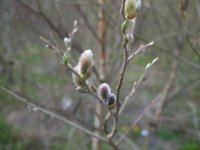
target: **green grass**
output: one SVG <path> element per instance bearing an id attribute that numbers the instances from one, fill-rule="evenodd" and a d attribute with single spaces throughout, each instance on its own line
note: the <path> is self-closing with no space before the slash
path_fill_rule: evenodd
<path id="1" fill-rule="evenodd" d="M 194 141 L 188 141 L 182 145 L 178 150 L 200 150 L 200 144 L 198 142 Z"/>

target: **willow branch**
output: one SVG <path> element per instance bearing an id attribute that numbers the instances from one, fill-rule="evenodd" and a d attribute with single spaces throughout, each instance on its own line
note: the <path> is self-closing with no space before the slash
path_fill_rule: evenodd
<path id="1" fill-rule="evenodd" d="M 146 80 L 153 66 L 158 60 L 158 58 L 155 58 L 152 62 L 147 65 L 145 70 L 144 72 L 141 76 L 138 81 L 134 82 L 134 83 L 133 87 L 131 91 L 128 95 L 128 96 L 125 97 L 125 99 L 122 104 L 120 108 L 119 113 L 120 114 L 122 113 L 129 99 L 133 96 L 140 85 L 140 84 Z"/>
<path id="2" fill-rule="evenodd" d="M 51 43 L 51 42 L 46 39 L 42 37 L 39 38 L 46 43 L 46 47 L 54 50 L 55 54 L 62 60 L 63 60 L 63 55 L 62 51 L 52 44 Z M 93 92 L 91 88 L 86 84 L 88 83 L 85 83 L 86 89 L 87 87 L 86 92 L 91 94 L 92 95 L 93 95 L 101 104 L 103 100 L 98 97 L 96 93 Z M 72 64 L 66 63 L 68 64 L 63 64 L 66 70 L 67 69 L 71 71 L 71 72 L 80 78 L 82 77 L 74 70 L 73 66 L 70 65 Z"/>
<path id="3" fill-rule="evenodd" d="M 127 0 L 122 0 L 120 11 L 120 12 L 122 16 L 123 20 L 125 20 L 125 19 L 124 15 L 125 17 L 124 12 L 125 1 Z"/>
<path id="4" fill-rule="evenodd" d="M 149 42 L 149 43 L 145 45 L 141 45 L 138 49 L 138 51 L 137 49 L 134 53 L 130 54 L 129 58 L 128 56 L 128 61 L 129 61 L 136 55 L 140 53 L 145 51 L 146 48 L 153 45 L 154 43 L 154 41 L 153 41 Z"/>
<path id="5" fill-rule="evenodd" d="M 187 32 L 186 35 L 186 40 L 189 45 L 194 53 L 200 58 L 200 53 L 195 47 L 192 43 L 190 38 Z"/>
<path id="6" fill-rule="evenodd" d="M 145 109 L 144 110 L 132 124 L 124 134 L 116 143 L 116 145 L 119 145 L 125 138 L 132 129 L 142 118 L 147 111 L 159 100 L 161 95 L 159 94 Z"/>
<path id="7" fill-rule="evenodd" d="M 33 110 L 37 111 L 35 110 L 42 112 L 42 113 L 47 115 L 53 118 L 55 118 L 65 123 L 70 125 L 79 130 L 85 133 L 102 141 L 107 142 L 109 141 L 104 137 L 103 136 L 94 134 L 93 132 L 85 128 L 80 125 L 78 125 L 78 124 L 71 121 L 61 116 L 54 113 L 39 106 L 38 106 L 24 98 L 23 98 L 12 91 L 6 88 L 1 85 L 0 84 L 0 89 L 9 94 L 13 96 L 16 100 L 24 103 L 28 106 L 29 106 L 34 109 Z"/>
<path id="8" fill-rule="evenodd" d="M 42 37 L 39 38 L 47 44 L 46 47 L 54 50 L 54 51 L 58 57 L 62 60 L 63 59 L 63 55 L 62 51 L 52 44 L 50 43 L 51 42 L 46 39 Z M 68 69 L 74 74 L 80 78 L 81 78 L 79 74 L 74 70 L 72 66 L 68 63 L 69 64 L 64 64 L 64 66 L 67 70 Z"/>

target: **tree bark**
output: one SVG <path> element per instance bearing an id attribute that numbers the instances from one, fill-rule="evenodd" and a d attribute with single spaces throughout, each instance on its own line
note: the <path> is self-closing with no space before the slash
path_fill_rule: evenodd
<path id="1" fill-rule="evenodd" d="M 99 48 L 99 52 L 100 56 L 99 59 L 99 76 L 101 81 L 103 82 L 105 79 L 106 73 L 105 75 L 106 62 L 105 64 L 106 59 L 105 46 L 106 42 L 105 41 L 105 23 L 105 19 L 104 4 L 104 0 L 98 0 L 99 7 L 98 14 L 98 30 Z M 103 113 L 101 105 L 98 103 L 96 103 L 95 111 L 99 114 L 100 118 L 97 117 L 99 116 L 95 116 L 94 121 L 94 126 L 99 129 L 101 129 L 98 131 L 97 130 L 97 134 L 99 134 L 102 127 L 102 115 Z M 92 144 L 92 150 L 101 150 L 101 142 L 97 139 L 93 139 Z"/>

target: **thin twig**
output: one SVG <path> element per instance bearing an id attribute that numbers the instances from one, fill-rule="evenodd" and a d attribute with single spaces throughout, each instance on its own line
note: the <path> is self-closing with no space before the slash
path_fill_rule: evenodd
<path id="1" fill-rule="evenodd" d="M 116 97 L 117 101 L 117 105 L 119 102 L 119 97 L 122 84 L 124 77 L 124 76 L 128 62 L 128 52 L 127 48 L 124 48 L 124 58 L 122 68 L 120 75 L 120 77 L 117 88 L 117 99 Z"/>
<path id="2" fill-rule="evenodd" d="M 114 117 L 114 121 L 113 126 L 111 131 L 107 136 L 110 140 L 113 137 L 116 130 L 116 128 L 118 120 L 118 114 L 120 106 L 119 97 L 121 89 L 122 84 L 123 82 L 124 76 L 126 69 L 126 68 L 128 64 L 128 59 L 129 53 L 127 45 L 129 43 L 125 41 L 127 37 L 126 36 L 124 32 L 122 32 L 123 34 L 123 39 L 122 43 L 124 55 L 123 62 L 120 75 L 117 87 L 116 101 L 117 109 L 115 114 L 111 115 L 111 113 L 110 113 L 106 116 L 107 118 L 105 119 L 105 123 L 104 127 L 106 127 L 107 122 L 110 117 L 112 116 Z M 125 0 L 122 0 L 121 9 L 120 11 L 124 22 L 125 19 L 124 14 L 124 10 Z"/>
<path id="3" fill-rule="evenodd" d="M 132 57 L 139 53 L 143 50 L 144 51 L 146 47 L 153 45 L 153 42 L 151 42 L 144 46 L 141 46 L 137 51 L 130 55 L 129 54 L 128 46 L 128 42 L 130 42 L 128 38 L 127 37 L 126 33 L 123 31 L 122 30 L 123 35 L 123 39 L 122 43 L 124 55 L 123 62 L 119 79 L 117 87 L 116 101 L 117 107 L 116 113 L 111 115 L 112 114 L 108 114 L 106 120 L 105 118 L 105 123 L 104 127 L 106 127 L 106 124 L 109 118 L 112 116 L 114 117 L 114 121 L 113 126 L 111 131 L 107 136 L 110 140 L 114 135 L 115 133 L 118 120 L 119 110 L 120 112 L 121 105 L 119 101 L 119 98 L 122 85 L 124 77 L 125 72 L 129 61 Z M 125 0 L 122 0 L 121 9 L 120 11 L 123 19 L 125 22 L 124 11 Z M 147 67 L 146 70 L 148 70 Z M 155 61 L 157 61 L 156 59 Z"/>
<path id="4" fill-rule="evenodd" d="M 138 81 L 134 82 L 133 88 L 132 89 L 128 96 L 125 97 L 125 99 L 122 104 L 119 111 L 119 114 L 121 114 L 124 109 L 125 106 L 130 98 L 131 97 L 132 97 L 137 89 L 141 83 L 147 79 L 148 75 L 151 70 L 152 66 L 157 62 L 158 58 L 155 58 L 152 62 L 148 64 L 148 69 L 147 66 L 144 72 L 141 76 Z"/>
<path id="5" fill-rule="evenodd" d="M 141 150 L 137 144 L 135 144 L 133 140 L 128 138 L 127 135 L 124 139 L 124 141 L 125 143 L 122 143 L 125 144 L 126 143 L 127 144 L 128 144 L 131 149 L 132 150 Z M 119 138 L 124 135 L 123 134 L 122 132 L 121 132 L 116 133 L 118 134 Z"/>
<path id="6" fill-rule="evenodd" d="M 48 48 L 53 49 L 56 54 L 61 60 L 63 59 L 63 55 L 62 51 L 52 44 L 51 43 L 51 42 L 46 39 L 42 37 L 39 38 L 46 43 Z M 69 70 L 74 74 L 80 78 L 82 77 L 74 70 L 74 68 L 70 65 L 72 64 L 66 63 L 68 64 L 63 64 L 65 68 Z M 86 82 L 85 85 L 87 89 L 86 89 L 88 92 L 89 93 L 95 97 L 96 98 L 97 98 L 100 103 L 104 102 L 98 97 L 96 93 L 95 94 L 87 84 Z"/>
<path id="7" fill-rule="evenodd" d="M 146 48 L 153 45 L 154 43 L 154 41 L 152 41 L 150 42 L 149 43 L 145 45 L 141 45 L 138 49 L 139 50 L 137 50 L 128 57 L 128 61 L 130 61 L 130 59 L 134 58 L 132 57 L 140 53 L 145 51 Z"/>
<path id="8" fill-rule="evenodd" d="M 33 103 L 28 101 L 27 99 L 23 98 L 12 91 L 8 89 L 1 85 L 0 84 L 0 89 L 6 92 L 16 98 L 16 100 L 17 100 L 24 103 L 28 106 L 33 108 L 33 110 L 35 110 L 36 112 L 36 110 L 41 112 L 53 118 L 55 118 L 66 123 L 83 132 L 89 135 L 105 142 L 109 142 L 106 138 L 100 135 L 95 134 L 91 131 L 67 119 L 52 112 L 41 107 L 36 105 Z"/>
<path id="9" fill-rule="evenodd" d="M 152 106 L 153 105 L 159 100 L 161 95 L 159 94 L 145 109 L 144 110 L 132 124 L 124 134 L 116 143 L 116 145 L 119 145 L 124 139 L 127 135 L 132 129 L 141 119 L 144 115 Z"/>
<path id="10" fill-rule="evenodd" d="M 125 20 L 124 11 L 125 1 L 127 0 L 122 0 L 120 11 L 120 12 L 122 16 L 123 20 Z"/>
<path id="11" fill-rule="evenodd" d="M 96 93 L 94 93 L 92 89 L 89 87 L 87 83 L 85 83 L 86 89 L 87 87 L 88 93 L 89 93 L 95 97 L 95 98 L 99 100 L 100 103 L 103 103 L 103 100 L 100 98 L 99 97 Z"/>
<path id="12" fill-rule="evenodd" d="M 130 93 L 125 99 L 122 105 L 117 107 L 119 108 L 118 109 L 116 113 L 112 115 L 113 114 L 109 114 L 106 116 L 105 123 L 105 128 L 107 123 L 107 122 L 110 117 L 112 116 L 114 117 L 114 121 L 113 126 L 111 132 L 107 135 L 107 139 L 108 137 L 109 139 L 113 137 L 116 130 L 117 123 L 118 119 L 118 115 L 122 112 L 125 106 L 125 105 L 130 97 L 135 93 L 135 91 L 138 87 L 142 81 L 146 80 L 146 79 L 148 75 L 151 70 L 152 66 L 158 61 L 158 57 L 154 59 L 151 63 L 147 64 L 147 65 L 145 69 L 145 71 L 138 81 L 139 82 L 135 82 L 132 90 Z M 139 50 L 138 52 L 140 52 Z"/>
<path id="13" fill-rule="evenodd" d="M 127 43 L 125 44 L 121 44 L 123 45 L 124 55 L 122 67 L 119 80 L 118 83 L 117 89 L 117 93 L 116 100 L 117 108 L 116 112 L 114 116 L 114 123 L 111 131 L 110 134 L 107 135 L 107 136 L 109 139 L 113 137 L 116 130 L 116 128 L 118 120 L 118 114 L 120 106 L 119 98 L 122 84 L 123 82 L 124 76 L 128 63 L 128 59 L 129 53 L 127 45 Z M 126 36 L 124 35 L 123 35 L 124 37 Z"/>
<path id="14" fill-rule="evenodd" d="M 57 56 L 62 60 L 63 59 L 63 55 L 62 51 L 52 44 L 51 43 L 51 42 L 46 39 L 42 37 L 39 38 L 46 43 L 46 47 L 52 49 L 53 49 Z M 64 66 L 67 70 L 68 69 L 74 74 L 80 78 L 81 78 L 79 74 L 74 70 L 72 66 L 68 63 L 69 64 L 64 64 Z"/>
<path id="15" fill-rule="evenodd" d="M 189 45 L 195 54 L 200 58 L 200 51 L 199 53 L 198 49 L 196 49 L 194 45 L 193 45 L 189 36 L 187 32 L 186 35 L 186 40 Z"/>

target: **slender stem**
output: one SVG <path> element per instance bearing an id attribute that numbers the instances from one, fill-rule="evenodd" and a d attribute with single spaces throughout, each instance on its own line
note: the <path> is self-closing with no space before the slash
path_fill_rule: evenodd
<path id="1" fill-rule="evenodd" d="M 133 87 L 131 91 L 128 95 L 129 96 L 126 96 L 122 104 L 121 105 L 120 109 L 119 110 L 119 115 L 121 114 L 125 107 L 125 106 L 130 98 L 131 97 L 132 97 L 141 83 L 146 80 L 148 76 L 150 71 L 151 71 L 153 65 L 158 61 L 158 57 L 154 59 L 151 63 L 147 64 L 146 68 L 144 72 L 141 76 L 138 81 L 134 82 L 134 83 Z"/>
<path id="2" fill-rule="evenodd" d="M 116 142 L 116 145 L 118 145 L 124 140 L 127 135 L 132 129 L 141 119 L 144 115 L 152 106 L 153 105 L 159 100 L 161 95 L 159 94 L 145 109 L 144 110 L 132 124 L 128 129 L 124 135 Z"/>
<path id="3" fill-rule="evenodd" d="M 63 55 L 62 51 L 52 44 L 46 39 L 42 37 L 39 38 L 46 43 L 48 48 L 53 49 L 56 54 L 61 60 L 63 59 Z M 64 64 L 64 67 L 69 70 L 74 74 L 80 78 L 82 77 L 74 70 L 74 68 L 70 65 L 72 64 L 66 63 L 68 64 Z M 89 93 L 95 97 L 95 99 L 96 97 L 101 104 L 102 102 L 102 100 L 97 96 L 98 95 L 94 93 L 87 84 L 88 83 L 85 83 L 86 89 L 87 87 L 88 93 Z"/>
<path id="4" fill-rule="evenodd" d="M 129 58 L 128 56 L 128 61 L 130 61 L 133 57 L 134 56 L 140 53 L 145 51 L 145 47 L 146 48 L 153 45 L 154 43 L 154 41 L 150 42 L 149 43 L 145 45 L 141 45 L 134 53 L 130 54 Z"/>
<path id="5" fill-rule="evenodd" d="M 114 121 L 111 132 L 107 135 L 107 139 L 108 137 L 111 141 L 111 139 L 114 135 L 115 134 L 118 120 L 118 114 L 120 106 L 119 98 L 122 85 L 126 68 L 128 64 L 128 59 L 129 53 L 128 48 L 127 44 L 128 46 L 128 40 L 124 32 L 122 30 L 123 35 L 123 39 L 122 44 L 124 54 L 122 67 L 118 83 L 117 90 L 116 102 L 117 108 L 116 113 L 108 115 L 107 120 L 105 122 L 106 124 L 108 119 L 112 116 L 114 117 Z M 125 19 L 124 14 L 124 10 L 123 12 L 124 8 L 125 0 L 122 0 L 121 9 L 121 14 L 124 22 Z"/>
<path id="6" fill-rule="evenodd" d="M 128 62 L 128 52 L 127 47 L 124 47 L 124 56 L 122 68 L 120 75 L 120 77 L 117 88 L 117 95 L 116 100 L 117 98 L 117 105 L 119 101 L 119 97 L 122 84 L 124 77 L 124 76 Z"/>
<path id="7" fill-rule="evenodd" d="M 123 20 L 125 20 L 124 11 L 125 1 L 127 0 L 122 0 L 120 11 L 120 12 L 122 16 Z"/>
<path id="8" fill-rule="evenodd" d="M 93 92 L 89 86 L 88 87 L 87 83 L 85 83 L 86 89 L 87 87 L 88 93 L 89 93 L 95 97 L 100 103 L 103 103 L 103 101 L 97 94 Z"/>
<path id="9" fill-rule="evenodd" d="M 30 102 L 26 99 L 21 97 L 12 91 L 6 88 L 1 85 L 0 84 L 0 89 L 6 92 L 16 98 L 16 100 L 17 100 L 24 103 L 28 106 L 32 107 L 34 111 L 35 110 L 39 111 L 53 118 L 55 118 L 66 123 L 83 132 L 89 135 L 105 142 L 109 142 L 106 138 L 100 135 L 95 134 L 91 131 L 85 128 L 80 125 L 65 118 L 52 112 L 41 107 L 34 104 L 35 103 Z"/>
<path id="10" fill-rule="evenodd" d="M 63 59 L 63 55 L 62 51 L 52 44 L 51 43 L 51 42 L 46 39 L 42 37 L 39 38 L 46 43 L 48 48 L 53 49 L 57 56 L 62 60 Z M 64 64 L 64 66 L 67 70 L 68 69 L 74 74 L 80 78 L 81 78 L 79 74 L 74 70 L 72 66 L 68 63 L 69 64 Z"/>

